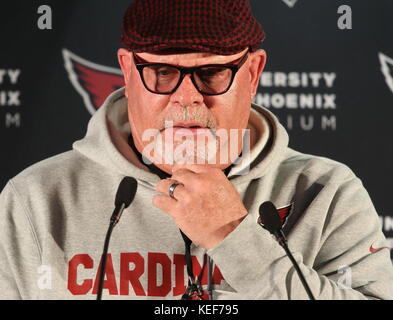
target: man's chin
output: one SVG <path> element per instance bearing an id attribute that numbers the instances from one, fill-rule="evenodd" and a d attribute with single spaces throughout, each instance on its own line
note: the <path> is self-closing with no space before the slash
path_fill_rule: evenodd
<path id="1" fill-rule="evenodd" d="M 175 165 L 152 163 L 161 170 L 171 175 L 173 174 L 173 166 Z M 211 164 L 206 163 L 202 164 L 198 164 L 207 167 L 213 168 L 217 168 L 221 170 L 224 170 L 230 166 L 232 164 Z M 186 165 L 185 167 L 187 167 L 187 162 Z M 193 164 L 197 164 L 196 162 Z"/>

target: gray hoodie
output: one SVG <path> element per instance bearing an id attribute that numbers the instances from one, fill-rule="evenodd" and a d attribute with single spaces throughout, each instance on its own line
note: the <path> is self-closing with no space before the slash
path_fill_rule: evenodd
<path id="1" fill-rule="evenodd" d="M 159 177 L 142 163 L 126 142 L 130 134 L 124 88 L 112 94 L 90 120 L 85 138 L 75 143 L 72 150 L 33 165 L 9 181 L 0 196 L 0 299 L 96 299 L 100 259 L 105 235 L 114 206 L 115 194 L 120 181 L 127 175 L 138 180 L 138 190 L 135 198 L 112 233 L 102 299 L 179 299 L 184 292 L 187 279 L 183 240 L 172 218 L 152 205 L 152 200 Z M 252 105 L 252 114 L 263 133 L 251 153 L 250 172 L 240 175 L 229 173 L 228 177 L 240 194 L 248 214 L 239 226 L 214 248 L 207 251 L 192 244 L 191 249 L 194 272 L 199 278 L 203 286 L 207 285 L 206 255 L 210 256 L 214 262 L 213 273 L 213 299 L 309 299 L 287 255 L 269 233 L 257 223 L 259 205 L 268 199 L 278 207 L 291 250 L 305 276 L 316 299 L 393 299 L 393 269 L 388 246 L 373 205 L 361 182 L 347 166 L 331 160 L 297 152 L 288 147 L 288 135 L 273 114 L 260 106 Z"/>

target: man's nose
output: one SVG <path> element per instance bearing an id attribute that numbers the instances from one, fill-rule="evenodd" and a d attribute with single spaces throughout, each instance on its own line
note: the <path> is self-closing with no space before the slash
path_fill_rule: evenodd
<path id="1" fill-rule="evenodd" d="M 180 85 L 177 89 L 171 96 L 171 102 L 180 104 L 182 106 L 196 106 L 202 104 L 204 99 L 203 95 L 199 92 L 193 83 L 191 79 L 191 75 L 187 74 L 183 79 L 183 80 Z"/>

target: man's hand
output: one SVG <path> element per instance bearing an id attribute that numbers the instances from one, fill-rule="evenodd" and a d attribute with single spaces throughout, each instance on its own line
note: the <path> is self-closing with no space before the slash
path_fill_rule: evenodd
<path id="1" fill-rule="evenodd" d="M 236 189 L 220 169 L 194 164 L 176 164 L 173 168 L 173 174 L 171 178 L 165 179 L 157 183 L 156 190 L 165 195 L 155 195 L 153 198 L 153 205 L 170 215 L 175 221 L 177 225 L 196 245 L 200 245 L 206 249 L 210 249 L 214 247 L 219 243 L 232 231 L 236 228 L 247 214 L 247 210 L 244 206 Z M 171 198 L 168 193 L 170 186 L 174 183 L 182 183 L 176 187 L 173 194 L 176 200 Z"/>

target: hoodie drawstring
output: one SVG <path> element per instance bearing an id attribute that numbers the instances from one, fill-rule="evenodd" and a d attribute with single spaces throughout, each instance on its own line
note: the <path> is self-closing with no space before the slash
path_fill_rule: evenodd
<path id="1" fill-rule="evenodd" d="M 182 296 L 181 300 L 207 300 L 205 299 L 213 300 L 213 295 L 212 293 L 213 289 L 212 276 L 213 262 L 211 258 L 207 255 L 207 263 L 205 258 L 204 261 L 201 273 L 202 274 L 206 263 L 208 267 L 208 284 L 207 288 L 208 292 L 208 295 L 205 294 L 201 284 L 200 277 L 195 277 L 193 272 L 191 252 L 191 247 L 192 241 L 180 230 L 183 239 L 185 244 L 185 260 L 187 269 L 188 279 L 188 284 L 185 292 Z"/>

